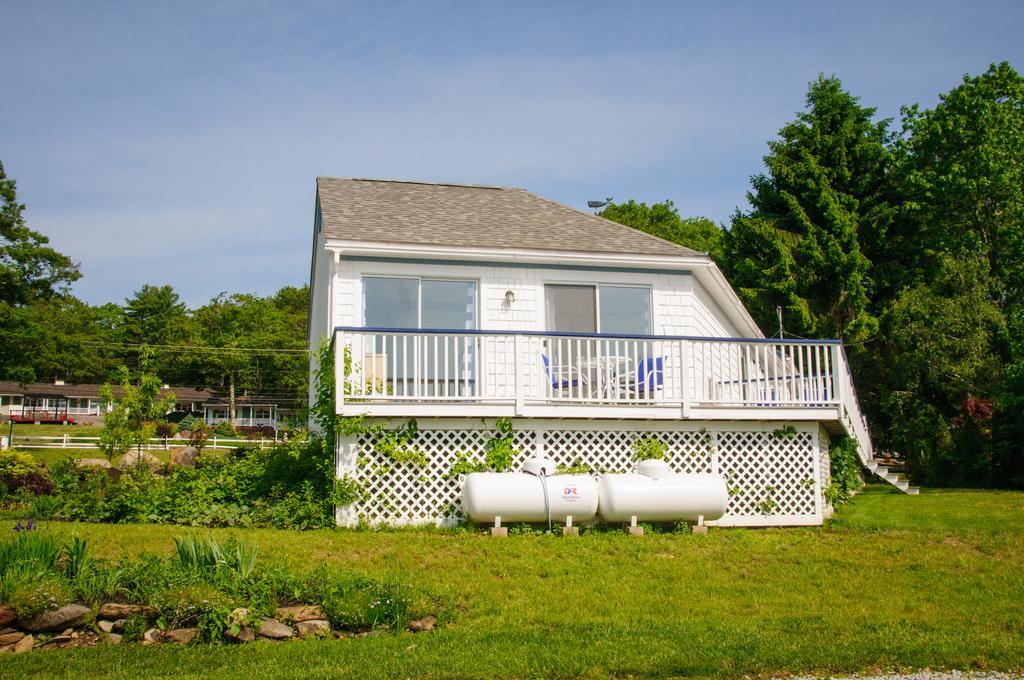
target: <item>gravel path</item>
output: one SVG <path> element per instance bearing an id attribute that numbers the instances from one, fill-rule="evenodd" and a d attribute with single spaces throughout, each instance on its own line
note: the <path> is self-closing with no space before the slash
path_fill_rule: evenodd
<path id="1" fill-rule="evenodd" d="M 909 673 L 857 674 L 842 676 L 829 676 L 834 680 L 1024 680 L 1024 671 L 997 672 L 991 671 L 938 671 L 923 670 Z M 803 676 L 800 680 L 814 680 L 816 676 Z"/>

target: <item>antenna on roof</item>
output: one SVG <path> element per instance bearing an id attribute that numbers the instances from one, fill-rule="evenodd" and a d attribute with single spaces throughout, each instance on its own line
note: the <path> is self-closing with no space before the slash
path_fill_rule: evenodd
<path id="1" fill-rule="evenodd" d="M 604 201 L 596 200 L 588 200 L 587 203 L 588 207 L 595 209 L 604 207 L 611 203 L 614 197 L 607 197 Z"/>
<path id="2" fill-rule="evenodd" d="M 776 306 L 776 313 L 779 325 L 778 335 L 780 339 L 784 339 L 783 313 L 781 306 Z"/>

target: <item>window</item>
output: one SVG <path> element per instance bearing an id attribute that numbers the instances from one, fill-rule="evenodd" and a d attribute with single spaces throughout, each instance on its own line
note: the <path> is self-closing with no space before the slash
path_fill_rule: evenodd
<path id="1" fill-rule="evenodd" d="M 599 327 L 601 333 L 613 333 L 651 335 L 650 289 L 644 287 L 602 285 L 598 287 L 599 313 Z"/>
<path id="2" fill-rule="evenodd" d="M 445 279 L 381 277 L 363 277 L 363 305 L 365 327 L 376 328 L 450 330 L 474 330 L 477 325 L 477 285 L 475 281 Z M 407 378 L 424 378 L 429 385 L 424 390 L 440 390 L 447 394 L 470 390 L 474 384 L 477 348 L 477 338 L 470 336 L 429 335 L 419 340 L 413 337 L 387 333 L 374 334 L 366 349 L 365 365 L 374 367 L 374 379 L 392 379 L 398 382 L 392 388 L 399 394 L 405 393 Z"/>
<path id="3" fill-rule="evenodd" d="M 476 325 L 476 283 L 472 281 L 383 277 L 364 277 L 363 282 L 364 321 L 367 327 L 394 328 L 474 329 Z"/>
<path id="4" fill-rule="evenodd" d="M 554 284 L 545 286 L 548 330 L 557 332 L 606 333 L 611 334 L 646 335 L 652 332 L 650 288 L 642 286 L 604 285 L 574 285 Z"/>
<path id="5" fill-rule="evenodd" d="M 394 328 L 419 328 L 418 279 L 386 278 L 364 278 L 364 311 L 365 325 L 371 327 Z"/>

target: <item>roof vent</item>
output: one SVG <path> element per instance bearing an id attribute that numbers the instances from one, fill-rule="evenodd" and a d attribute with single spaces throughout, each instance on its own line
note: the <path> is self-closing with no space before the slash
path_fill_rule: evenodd
<path id="1" fill-rule="evenodd" d="M 65 385 L 65 381 L 61 379 L 55 379 L 54 381 L 54 385 L 56 385 L 60 386 Z"/>

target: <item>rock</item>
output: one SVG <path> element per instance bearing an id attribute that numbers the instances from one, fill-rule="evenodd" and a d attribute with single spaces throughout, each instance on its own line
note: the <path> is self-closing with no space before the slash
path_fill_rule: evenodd
<path id="1" fill-rule="evenodd" d="M 113 622 L 112 632 L 115 633 L 122 634 L 127 620 L 123 619 L 118 619 Z"/>
<path id="2" fill-rule="evenodd" d="M 144 614 L 148 615 L 154 612 L 152 608 L 141 605 L 132 604 L 114 603 L 103 603 L 98 612 L 98 618 L 114 620 L 123 619 L 136 614 Z"/>
<path id="3" fill-rule="evenodd" d="M 115 482 L 119 481 L 122 475 L 122 470 L 115 466 L 106 469 L 107 474 L 109 479 Z"/>
<path id="4" fill-rule="evenodd" d="M 243 608 L 236 608 L 229 614 L 228 619 L 229 624 L 236 625 L 242 625 L 250 614 L 250 610 Z"/>
<path id="5" fill-rule="evenodd" d="M 17 642 L 14 646 L 14 653 L 20 653 L 27 652 L 33 649 L 35 642 L 34 637 L 30 635 L 27 635 Z"/>
<path id="6" fill-rule="evenodd" d="M 437 622 L 436 617 L 429 615 L 420 619 L 412 621 L 408 624 L 408 629 L 413 632 L 428 632 L 434 629 Z"/>
<path id="7" fill-rule="evenodd" d="M 259 632 L 260 636 L 266 638 L 274 640 L 282 640 L 292 638 L 293 632 L 291 628 L 275 619 L 265 619 L 260 623 Z"/>
<path id="8" fill-rule="evenodd" d="M 63 634 L 57 636 L 53 638 L 48 642 L 46 646 L 58 646 L 65 643 L 71 642 L 74 638 L 69 634 Z"/>
<path id="9" fill-rule="evenodd" d="M 118 463 L 118 468 L 125 470 L 134 465 L 141 464 L 145 464 L 153 471 L 159 470 L 163 467 L 163 463 L 156 457 L 146 452 L 133 451 L 124 455 Z"/>
<path id="10" fill-rule="evenodd" d="M 6 626 L 15 620 L 15 612 L 9 607 L 0 604 L 0 626 Z"/>
<path id="11" fill-rule="evenodd" d="M 255 632 L 250 626 L 242 626 L 237 633 L 234 633 L 230 630 L 226 631 L 224 635 L 226 638 L 239 643 L 247 643 L 252 642 L 255 638 Z"/>
<path id="12" fill-rule="evenodd" d="M 325 620 L 307 620 L 305 621 L 300 621 L 295 624 L 295 629 L 298 636 L 302 638 L 318 636 L 329 634 L 331 630 L 329 622 Z"/>
<path id="13" fill-rule="evenodd" d="M 109 633 L 104 637 L 104 641 L 108 644 L 115 645 L 120 644 L 122 640 L 122 635 L 115 633 Z"/>
<path id="14" fill-rule="evenodd" d="M 83 458 L 76 460 L 76 466 L 80 468 L 101 468 L 105 469 L 113 467 L 112 466 L 109 460 L 100 458 Z"/>
<path id="15" fill-rule="evenodd" d="M 180 644 L 188 644 L 194 640 L 198 633 L 198 628 L 181 628 L 171 630 L 166 633 L 166 637 L 167 641 Z"/>
<path id="16" fill-rule="evenodd" d="M 189 446 L 173 449 L 169 452 L 170 467 L 195 467 L 200 451 L 196 448 Z"/>
<path id="17" fill-rule="evenodd" d="M 106 620 L 102 620 L 97 623 L 100 630 L 105 633 L 109 633 L 113 632 L 114 625 L 113 621 Z"/>
<path id="18" fill-rule="evenodd" d="M 10 632 L 12 633 L 0 634 L 0 646 L 12 645 L 25 637 L 25 634 L 20 632 Z"/>
<path id="19" fill-rule="evenodd" d="M 161 641 L 162 634 L 157 628 L 152 628 L 143 633 L 142 643 L 145 645 L 153 644 Z"/>
<path id="20" fill-rule="evenodd" d="M 71 604 L 60 608 L 44 612 L 38 616 L 26 622 L 21 622 L 21 627 L 30 632 L 47 632 L 61 630 L 79 625 L 90 615 L 91 611 L 88 607 L 76 604 Z"/>
<path id="21" fill-rule="evenodd" d="M 316 620 L 323 620 L 325 615 L 321 608 L 317 605 L 298 605 L 300 606 L 279 607 L 275 613 L 275 618 L 280 621 L 285 622 L 298 622 Z"/>

